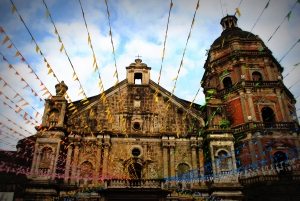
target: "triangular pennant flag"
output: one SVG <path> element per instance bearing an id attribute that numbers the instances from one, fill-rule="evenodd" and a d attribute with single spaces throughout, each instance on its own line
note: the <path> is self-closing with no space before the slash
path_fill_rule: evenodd
<path id="1" fill-rule="evenodd" d="M 97 71 L 98 67 L 97 64 L 94 70 L 94 73 Z"/>
<path id="2" fill-rule="evenodd" d="M 7 61 L 5 57 L 3 55 L 3 60 Z"/>
<path id="3" fill-rule="evenodd" d="M 114 85 L 115 87 L 118 83 L 118 79 Z"/>
<path id="4" fill-rule="evenodd" d="M 113 77 L 115 77 L 117 73 L 117 70 L 115 70 Z"/>
<path id="5" fill-rule="evenodd" d="M 47 8 L 46 13 L 46 18 L 47 20 L 50 14 L 49 10 Z"/>
<path id="6" fill-rule="evenodd" d="M 22 97 L 18 102 L 20 102 L 24 100 Z"/>
<path id="7" fill-rule="evenodd" d="M 0 32 L 3 33 L 4 33 L 4 29 L 3 31 L 2 27 L 0 27 Z"/>
<path id="8" fill-rule="evenodd" d="M 58 32 L 56 28 L 55 29 L 55 34 L 58 34 Z"/>
<path id="9" fill-rule="evenodd" d="M 23 118 L 25 120 L 27 120 L 26 117 L 28 115 L 25 111 Z"/>
<path id="10" fill-rule="evenodd" d="M 199 0 L 196 7 L 196 11 L 199 7 Z"/>
<path id="11" fill-rule="evenodd" d="M 27 83 L 25 87 L 22 88 L 24 89 L 30 86 L 28 85 Z"/>
<path id="12" fill-rule="evenodd" d="M 27 102 L 23 104 L 22 107 L 30 104 L 27 103 Z"/>
<path id="13" fill-rule="evenodd" d="M 241 15 L 239 8 L 236 8 L 236 12 L 238 15 L 239 18 Z"/>
<path id="14" fill-rule="evenodd" d="M 170 4 L 170 9 L 172 9 L 173 5 L 172 0 Z"/>
<path id="15" fill-rule="evenodd" d="M 12 46 L 12 44 L 11 44 L 6 48 L 11 48 Z"/>
<path id="16" fill-rule="evenodd" d="M 24 62 L 25 62 L 25 58 L 23 57 L 20 59 Z"/>
<path id="17" fill-rule="evenodd" d="M 20 52 L 18 51 L 17 51 L 14 57 L 20 56 Z"/>
<path id="18" fill-rule="evenodd" d="M 289 20 L 292 12 L 290 11 L 287 16 L 286 16 L 288 20 Z"/>
<path id="19" fill-rule="evenodd" d="M 19 96 L 18 92 L 14 97 L 15 99 L 18 95 Z"/>
<path id="20" fill-rule="evenodd" d="M 13 15 L 16 10 L 15 4 L 14 6 L 13 4 L 12 11 L 12 13 Z"/>
<path id="21" fill-rule="evenodd" d="M 177 79 L 177 77 L 172 80 L 173 81 L 177 80 Z"/>
<path id="22" fill-rule="evenodd" d="M 47 91 L 41 96 L 43 96 L 50 93 L 51 92 Z"/>
<path id="23" fill-rule="evenodd" d="M 6 43 L 9 39 L 9 38 L 10 37 L 6 36 L 3 41 L 2 44 L 2 45 Z"/>
<path id="24" fill-rule="evenodd" d="M 58 40 L 61 44 L 62 42 L 62 41 L 60 37 L 61 36 L 58 36 Z"/>
<path id="25" fill-rule="evenodd" d="M 39 48 L 37 44 L 36 47 L 36 53 L 38 53 Z"/>
<path id="26" fill-rule="evenodd" d="M 21 109 L 20 107 L 18 111 L 15 112 L 18 113 L 23 110 Z"/>
<path id="27" fill-rule="evenodd" d="M 10 64 L 9 63 L 9 68 L 12 69 L 14 67 Z"/>
<path id="28" fill-rule="evenodd" d="M 265 7 L 265 9 L 268 8 L 269 4 L 269 2 L 268 2 Z"/>
<path id="29" fill-rule="evenodd" d="M 47 90 L 47 88 L 45 86 L 41 91 Z"/>
<path id="30" fill-rule="evenodd" d="M 8 85 L 5 81 L 3 87 L 3 88 Z"/>
<path id="31" fill-rule="evenodd" d="M 64 48 L 64 45 L 62 43 L 60 50 L 61 53 Z"/>
<path id="32" fill-rule="evenodd" d="M 48 75 L 54 71 L 50 68 L 49 72 L 48 70 Z"/>

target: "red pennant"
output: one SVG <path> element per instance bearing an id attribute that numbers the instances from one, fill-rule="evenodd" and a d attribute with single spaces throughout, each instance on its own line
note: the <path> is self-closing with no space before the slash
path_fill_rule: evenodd
<path id="1" fill-rule="evenodd" d="M 24 62 L 25 62 L 25 58 L 24 60 L 23 56 L 21 60 Z"/>
<path id="2" fill-rule="evenodd" d="M 6 59 L 3 55 L 3 60 L 7 61 L 6 60 Z"/>

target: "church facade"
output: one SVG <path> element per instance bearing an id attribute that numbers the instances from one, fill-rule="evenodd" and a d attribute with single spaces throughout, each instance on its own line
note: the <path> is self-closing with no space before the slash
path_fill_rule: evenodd
<path id="1" fill-rule="evenodd" d="M 34 137 L 18 142 L 18 154 L 30 152 L 31 159 L 28 163 L 27 177 L 20 200 L 91 200 L 95 201 L 128 200 L 199 200 L 203 199 L 216 200 L 282 200 L 283 198 L 296 200 L 300 195 L 296 190 L 300 188 L 299 161 L 300 146 L 299 141 L 299 127 L 295 106 L 296 100 L 283 83 L 282 78 L 283 69 L 263 42 L 257 35 L 239 29 L 236 16 L 226 16 L 221 21 L 223 31 L 220 37 L 215 40 L 210 49 L 204 67 L 205 71 L 201 84 L 204 90 L 206 101 L 205 105 L 199 105 L 177 97 L 150 79 L 151 68 L 137 59 L 126 68 L 126 79 L 97 96 L 79 101 L 68 103 L 64 96 L 69 87 L 63 82 L 56 85 L 56 95 L 46 101 L 42 124 L 37 128 L 37 133 Z M 33 145 L 29 151 L 25 144 Z"/>

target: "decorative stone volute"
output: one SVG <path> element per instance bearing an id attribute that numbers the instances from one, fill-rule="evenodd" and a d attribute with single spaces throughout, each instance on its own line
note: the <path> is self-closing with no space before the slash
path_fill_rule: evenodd
<path id="1" fill-rule="evenodd" d="M 63 96 L 68 89 L 68 86 L 63 82 L 65 81 L 61 81 L 61 83 L 55 85 L 56 92 L 56 96 Z"/>

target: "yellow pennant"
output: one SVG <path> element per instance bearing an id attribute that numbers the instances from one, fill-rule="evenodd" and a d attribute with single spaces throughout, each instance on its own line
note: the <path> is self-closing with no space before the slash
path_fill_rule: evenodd
<path id="1" fill-rule="evenodd" d="M 88 43 L 89 45 L 91 41 L 90 36 L 88 33 Z"/>
<path id="2" fill-rule="evenodd" d="M 115 87 L 118 83 L 118 79 L 114 85 Z"/>
<path id="3" fill-rule="evenodd" d="M 78 96 L 84 92 L 82 90 L 78 95 Z"/>
<path id="4" fill-rule="evenodd" d="M 236 8 L 236 12 L 240 18 L 241 14 L 239 8 Z"/>
<path id="5" fill-rule="evenodd" d="M 96 58 L 94 58 L 94 60 L 93 67 L 96 63 Z"/>
<path id="6" fill-rule="evenodd" d="M 17 51 L 14 57 L 20 56 L 20 52 L 18 51 Z"/>
<path id="7" fill-rule="evenodd" d="M 113 77 L 115 77 L 117 73 L 117 70 L 115 70 Z"/>
<path id="8" fill-rule="evenodd" d="M 61 44 L 62 42 L 62 41 L 59 35 L 58 38 L 58 39 Z"/>
<path id="9" fill-rule="evenodd" d="M 100 81 L 99 82 L 98 86 L 100 87 L 102 84 L 102 80 Z"/>
<path id="10" fill-rule="evenodd" d="M 47 64 L 47 68 L 50 68 L 50 66 L 48 62 Z"/>
<path id="11" fill-rule="evenodd" d="M 12 11 L 12 13 L 13 15 L 16 10 L 15 4 L 14 6 L 13 4 Z"/>
<path id="12" fill-rule="evenodd" d="M 6 36 L 2 43 L 2 45 L 6 43 L 9 39 L 9 38 L 10 37 Z"/>
<path id="13" fill-rule="evenodd" d="M 60 51 L 61 53 L 64 48 L 64 46 L 63 43 L 60 49 Z"/>
<path id="14" fill-rule="evenodd" d="M 198 9 L 200 5 L 199 4 L 199 0 L 196 7 L 196 11 Z"/>
<path id="15" fill-rule="evenodd" d="M 11 48 L 12 46 L 12 44 L 11 44 L 6 48 Z"/>
<path id="16" fill-rule="evenodd" d="M 94 73 L 97 71 L 98 67 L 96 64 L 94 71 Z"/>
<path id="17" fill-rule="evenodd" d="M 76 74 L 76 72 L 74 70 L 72 78 L 74 78 L 74 77 Z"/>
<path id="18" fill-rule="evenodd" d="M 184 66 L 184 63 L 182 59 L 181 64 L 181 66 Z"/>
<path id="19" fill-rule="evenodd" d="M 54 71 L 50 68 L 48 72 L 48 75 Z"/>
<path id="20" fill-rule="evenodd" d="M 46 14 L 46 18 L 47 20 L 50 14 L 49 10 L 47 9 Z"/>
<path id="21" fill-rule="evenodd" d="M 172 80 L 173 81 L 177 80 L 177 79 L 177 77 Z"/>
<path id="22" fill-rule="evenodd" d="M 58 32 L 56 28 L 55 29 L 55 34 L 58 34 Z"/>
<path id="23" fill-rule="evenodd" d="M 39 48 L 37 44 L 36 47 L 36 53 L 38 53 Z"/>

